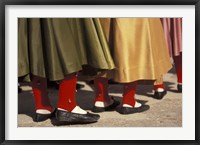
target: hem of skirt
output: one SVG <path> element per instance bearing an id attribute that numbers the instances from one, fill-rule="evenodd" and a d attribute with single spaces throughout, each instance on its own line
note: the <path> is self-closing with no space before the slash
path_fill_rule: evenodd
<path id="1" fill-rule="evenodd" d="M 113 75 L 112 76 L 114 77 L 112 77 L 114 81 L 121 83 L 128 83 L 140 80 L 155 80 L 159 78 L 163 75 L 167 73 L 172 67 L 171 63 L 167 64 L 166 63 L 164 68 L 163 66 L 163 69 L 158 70 L 160 71 L 155 71 L 155 73 L 153 74 L 148 75 L 148 71 L 144 73 L 137 73 L 135 76 L 134 72 L 139 72 L 134 70 L 139 70 L 135 68 L 134 69 L 130 69 L 129 68 L 129 73 L 119 73 L 119 71 L 117 72 L 113 71 Z M 133 75 L 129 75 L 131 74 L 130 72 L 133 72 Z M 156 70 L 155 68 L 154 70 Z"/>

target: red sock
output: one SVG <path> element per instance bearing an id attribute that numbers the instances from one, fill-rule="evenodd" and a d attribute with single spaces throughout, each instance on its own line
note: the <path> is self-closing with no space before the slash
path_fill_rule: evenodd
<path id="1" fill-rule="evenodd" d="M 107 78 L 99 77 L 94 80 L 94 84 L 96 92 L 96 95 L 95 102 L 98 101 L 106 102 L 110 102 L 110 99 L 108 93 L 108 80 Z"/>
<path id="2" fill-rule="evenodd" d="M 135 94 L 136 90 L 137 82 L 130 82 L 132 83 L 128 83 L 124 84 L 124 86 L 123 99 L 122 104 L 126 104 L 130 105 L 134 107 L 135 105 L 136 100 L 135 99 Z"/>
<path id="3" fill-rule="evenodd" d="M 62 80 L 59 86 L 59 95 L 58 104 L 58 108 L 61 108 L 66 110 L 70 112 L 76 107 L 76 86 L 77 78 L 76 74 L 71 74 L 64 78 L 66 79 Z"/>
<path id="4" fill-rule="evenodd" d="M 182 83 L 182 53 L 178 56 L 174 56 L 175 68 L 176 66 L 177 79 L 178 83 Z"/>
<path id="5" fill-rule="evenodd" d="M 38 77 L 33 75 L 32 78 L 32 88 L 35 101 L 36 104 L 35 109 L 35 110 L 39 109 L 43 109 L 48 110 L 51 112 L 52 110 L 52 106 L 51 108 L 50 102 L 48 97 L 47 88 L 47 79 L 45 78 Z"/>
<path id="6" fill-rule="evenodd" d="M 165 89 L 165 88 L 164 84 L 157 84 L 159 85 L 154 85 L 154 89 L 157 90 L 159 88 Z"/>

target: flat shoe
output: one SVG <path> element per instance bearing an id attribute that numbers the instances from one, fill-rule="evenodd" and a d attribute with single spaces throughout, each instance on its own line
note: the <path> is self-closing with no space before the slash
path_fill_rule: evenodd
<path id="1" fill-rule="evenodd" d="M 96 113 L 108 111 L 114 111 L 116 107 L 120 104 L 120 102 L 113 99 L 113 103 L 110 105 L 106 107 L 100 107 L 94 106 L 91 111 Z"/>
<path id="2" fill-rule="evenodd" d="M 22 90 L 18 85 L 18 93 L 21 93 L 22 91 Z"/>
<path id="3" fill-rule="evenodd" d="M 151 107 L 148 105 L 142 105 L 142 106 L 138 108 L 124 107 L 120 106 L 122 107 L 117 107 L 116 110 L 118 113 L 123 114 L 130 114 L 143 112 L 149 109 Z"/>
<path id="4" fill-rule="evenodd" d="M 55 109 L 49 114 L 44 114 L 36 113 L 35 116 L 34 121 L 37 122 L 41 122 L 53 117 L 55 117 L 55 114 L 57 109 Z"/>
<path id="5" fill-rule="evenodd" d="M 101 119 L 100 118 L 100 115 L 99 114 L 95 114 L 87 112 L 88 116 L 90 116 L 96 119 L 97 120 Z"/>
<path id="6" fill-rule="evenodd" d="M 182 85 L 180 84 L 178 84 L 177 87 L 178 92 L 181 93 L 182 93 Z"/>
<path id="7" fill-rule="evenodd" d="M 62 124 L 81 124 L 92 123 L 97 122 L 98 118 L 97 120 L 97 116 L 95 113 L 95 115 L 88 112 L 86 113 L 88 114 L 81 114 L 69 112 L 60 110 L 57 110 L 56 113 L 56 120 L 60 122 Z"/>
<path id="8" fill-rule="evenodd" d="M 120 84 L 112 80 L 108 80 L 108 84 L 114 84 L 112 85 L 116 84 Z"/>
<path id="9" fill-rule="evenodd" d="M 79 90 L 85 87 L 83 86 L 85 85 L 77 83 L 76 86 L 76 90 Z"/>
<path id="10" fill-rule="evenodd" d="M 156 90 L 153 96 L 153 98 L 161 100 L 167 93 L 167 91 L 165 90 L 162 92 L 157 92 Z"/>

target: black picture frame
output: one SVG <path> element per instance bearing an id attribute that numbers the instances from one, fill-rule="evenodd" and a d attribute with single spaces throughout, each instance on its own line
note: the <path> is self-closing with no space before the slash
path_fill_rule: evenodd
<path id="1" fill-rule="evenodd" d="M 16 145 L 27 144 L 25 145 L 34 144 L 43 145 L 47 144 L 50 145 L 65 144 L 69 145 L 90 144 L 104 145 L 111 144 L 121 144 L 125 145 L 132 144 L 136 144 L 143 145 L 148 144 L 181 145 L 195 145 L 200 144 L 200 129 L 199 125 L 200 119 L 200 109 L 199 88 L 198 90 L 199 84 L 199 74 L 200 50 L 199 52 L 200 46 L 200 0 L 28 0 L 0 0 L 0 71 L 0 128 L 0 143 L 3 145 Z M 8 5 L 195 5 L 195 81 L 196 79 L 195 86 L 195 140 L 166 140 L 168 141 L 162 140 L 126 140 L 128 141 L 123 140 L 117 141 L 113 140 L 105 141 L 107 140 L 94 141 L 96 140 L 78 141 L 70 140 L 66 141 L 62 140 L 63 141 L 39 140 L 35 141 L 31 140 L 26 141 L 24 140 L 5 140 L 5 100 L 6 96 L 5 91 L 5 74 L 6 76 L 5 69 L 5 7 Z"/>

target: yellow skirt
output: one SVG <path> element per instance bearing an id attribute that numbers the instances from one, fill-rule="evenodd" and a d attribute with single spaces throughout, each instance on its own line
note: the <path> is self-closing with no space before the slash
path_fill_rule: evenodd
<path id="1" fill-rule="evenodd" d="M 162 26 L 159 18 L 101 18 L 100 20 L 103 28 L 104 33 L 110 46 L 111 51 L 112 55 L 116 68 L 113 70 L 111 75 L 114 81 L 118 82 L 123 83 L 131 82 L 139 80 L 155 80 L 159 78 L 170 70 L 172 66 L 170 60 L 169 54 L 167 49 Z"/>

